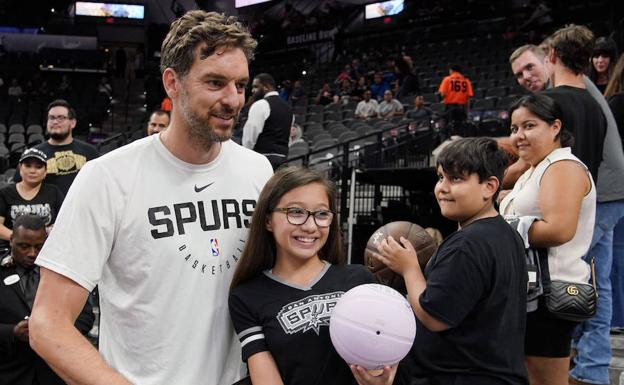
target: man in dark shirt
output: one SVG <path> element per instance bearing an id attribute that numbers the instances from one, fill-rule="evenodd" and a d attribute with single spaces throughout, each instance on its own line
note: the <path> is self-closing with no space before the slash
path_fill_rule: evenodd
<path id="1" fill-rule="evenodd" d="M 242 145 L 266 156 L 275 170 L 286 161 L 288 152 L 288 144 L 291 124 L 293 123 L 293 110 L 285 101 L 280 98 L 275 90 L 275 81 L 271 75 L 266 73 L 256 75 L 252 83 L 252 90 L 256 100 L 250 107 L 246 123 L 243 129 Z"/>
<path id="2" fill-rule="evenodd" d="M 602 160 L 603 148 L 606 129 L 606 121 L 599 104 L 595 101 L 587 90 L 583 81 L 583 72 L 589 62 L 593 38 L 593 34 L 587 28 L 579 26 L 570 26 L 571 38 L 563 33 L 553 35 L 548 52 L 545 59 L 545 66 L 553 88 L 542 92 L 555 100 L 561 110 L 563 127 L 574 136 L 575 141 L 572 151 L 589 169 L 595 181 L 597 180 L 598 168 Z"/>
<path id="3" fill-rule="evenodd" d="M 46 229 L 45 224 L 41 218 L 35 215 L 25 214 L 15 220 L 14 231 L 11 237 L 11 253 L 9 257 L 4 259 L 0 268 L 0 327 L 0 384 L 25 385 L 58 385 L 65 384 L 52 370 L 29 346 L 29 318 L 39 281 L 39 269 L 34 262 L 46 238 Z M 88 302 L 74 325 L 85 335 L 91 328 L 94 317 Z"/>
<path id="4" fill-rule="evenodd" d="M 411 120 L 419 122 L 424 121 L 428 123 L 431 119 L 432 115 L 432 110 L 425 106 L 424 99 L 423 95 L 418 94 L 414 99 L 414 109 L 407 111 L 406 117 Z"/>
<path id="5" fill-rule="evenodd" d="M 97 149 L 88 143 L 73 138 L 72 132 L 77 123 L 75 111 L 67 101 L 59 99 L 48 104 L 47 127 L 48 141 L 40 144 L 35 147 L 47 155 L 47 175 L 44 183 L 56 185 L 65 196 L 78 172 L 86 162 L 99 156 Z M 17 172 L 14 179 L 17 183 L 21 179 Z"/>
<path id="6" fill-rule="evenodd" d="M 609 384 L 609 365 L 611 358 L 609 332 L 612 313 L 612 294 L 610 277 L 613 259 L 623 257 L 613 242 L 614 230 L 617 224 L 624 219 L 624 189 L 621 181 L 624 174 L 624 155 L 616 124 L 608 108 L 601 109 L 600 103 L 606 104 L 603 97 L 592 97 L 583 78 L 583 73 L 587 66 L 592 53 L 594 37 L 592 32 L 584 26 L 571 25 L 556 31 L 547 41 L 548 50 L 545 61 L 545 66 L 554 88 L 543 92 L 556 100 L 562 110 L 563 127 L 573 133 L 576 143 L 572 150 L 590 169 L 596 183 L 597 199 L 595 224 L 591 247 L 587 255 L 588 259 L 595 258 L 595 278 L 598 291 L 597 312 L 595 316 L 581 324 L 579 328 L 580 336 L 576 344 L 577 353 L 574 359 L 575 366 L 570 373 L 570 384 Z"/>

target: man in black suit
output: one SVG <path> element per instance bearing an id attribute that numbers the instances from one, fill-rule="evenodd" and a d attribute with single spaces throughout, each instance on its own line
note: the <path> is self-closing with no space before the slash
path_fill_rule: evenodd
<path id="1" fill-rule="evenodd" d="M 29 346 L 29 335 L 28 320 L 32 307 L 39 280 L 39 269 L 34 262 L 46 238 L 46 227 L 42 219 L 33 215 L 23 215 L 15 219 L 13 232 L 10 243 L 11 248 L 10 255 L 2 260 L 0 268 L 0 385 L 55 385 L 64 383 L 51 369 Z M 91 307 L 88 302 L 75 325 L 84 335 L 92 328 L 94 318 Z"/>

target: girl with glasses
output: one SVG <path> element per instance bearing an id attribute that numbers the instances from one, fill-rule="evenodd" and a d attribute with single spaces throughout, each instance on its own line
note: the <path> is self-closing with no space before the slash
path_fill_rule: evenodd
<path id="1" fill-rule="evenodd" d="M 345 265 L 339 225 L 336 215 L 337 192 L 335 186 L 319 173 L 302 167 L 286 167 L 277 171 L 262 190 L 253 215 L 249 235 L 231 285 L 229 304 L 230 314 L 241 344 L 243 360 L 247 362 L 252 383 L 256 385 L 269 384 L 341 384 L 367 384 L 391 384 L 397 367 L 386 367 L 378 377 L 359 367 L 351 367 L 339 357 L 331 342 L 329 334 L 329 322 L 332 310 L 343 293 L 358 285 L 375 282 L 372 274 L 361 265 Z"/>

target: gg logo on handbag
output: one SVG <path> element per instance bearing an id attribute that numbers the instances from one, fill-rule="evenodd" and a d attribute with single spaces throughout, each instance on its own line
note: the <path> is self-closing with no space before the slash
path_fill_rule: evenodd
<path id="1" fill-rule="evenodd" d="M 576 296 L 580 293 L 579 292 L 578 288 L 574 285 L 571 285 L 567 287 L 567 293 L 572 296 Z"/>

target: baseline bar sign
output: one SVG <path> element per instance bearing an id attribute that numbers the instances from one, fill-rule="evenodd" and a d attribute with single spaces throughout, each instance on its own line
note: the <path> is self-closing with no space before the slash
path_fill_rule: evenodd
<path id="1" fill-rule="evenodd" d="M 336 33 L 337 35 L 338 29 L 334 28 L 329 30 L 323 30 L 305 33 L 299 34 L 297 35 L 287 36 L 287 45 L 295 45 L 315 43 L 317 42 L 334 40 Z"/>

